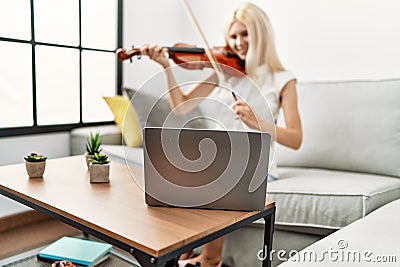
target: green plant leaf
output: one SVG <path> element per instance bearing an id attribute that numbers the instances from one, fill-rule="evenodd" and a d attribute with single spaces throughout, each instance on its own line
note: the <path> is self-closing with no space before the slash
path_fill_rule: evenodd
<path id="1" fill-rule="evenodd" d="M 110 162 L 107 155 L 106 154 L 96 153 L 95 153 L 90 161 L 93 164 L 108 164 Z"/>
<path id="2" fill-rule="evenodd" d="M 91 131 L 90 133 L 90 138 L 88 139 L 85 148 L 86 146 L 86 151 L 89 155 L 93 155 L 102 151 L 102 147 L 103 138 L 98 131 L 94 135 Z"/>
<path id="3" fill-rule="evenodd" d="M 24 157 L 24 159 L 28 162 L 41 162 L 46 160 L 48 158 L 42 155 L 38 155 L 37 153 L 31 153 L 31 154 Z"/>

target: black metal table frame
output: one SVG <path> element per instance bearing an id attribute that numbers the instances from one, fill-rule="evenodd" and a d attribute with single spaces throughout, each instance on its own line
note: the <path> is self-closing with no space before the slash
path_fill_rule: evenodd
<path id="1" fill-rule="evenodd" d="M 86 234 L 88 234 L 98 238 L 110 244 L 130 253 L 143 267 L 173 267 L 178 266 L 177 263 L 178 257 L 183 253 L 200 246 L 217 238 L 225 235 L 257 220 L 263 218 L 265 222 L 264 229 L 263 255 L 262 267 L 271 267 L 270 253 L 271 254 L 274 229 L 275 215 L 275 206 L 266 210 L 261 211 L 254 215 L 215 232 L 167 253 L 159 257 L 156 257 L 109 236 L 105 234 L 48 209 L 22 198 L 0 188 L 0 194 L 23 204 L 29 207 L 48 215 L 73 227 L 80 230 Z"/>

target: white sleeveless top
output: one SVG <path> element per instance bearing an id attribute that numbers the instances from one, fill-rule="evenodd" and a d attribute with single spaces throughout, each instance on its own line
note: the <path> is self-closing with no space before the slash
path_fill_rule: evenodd
<path id="1" fill-rule="evenodd" d="M 231 130 L 256 131 L 247 126 L 241 120 L 237 119 L 235 114 L 232 109 L 232 103 L 235 102 L 230 90 L 233 90 L 239 99 L 247 103 L 254 111 L 260 119 L 275 123 L 277 115 L 281 105 L 280 100 L 280 94 L 282 90 L 288 82 L 296 78 L 292 72 L 286 71 L 272 73 L 265 71 L 265 75 L 259 75 L 264 80 L 258 82 L 262 84 L 260 88 L 251 80 L 247 76 L 237 77 L 231 77 L 226 86 L 220 86 L 214 89 L 212 93 L 204 100 L 202 104 L 205 115 L 210 118 L 207 120 L 208 128 L 213 128 Z M 269 166 L 270 166 L 269 174 L 278 179 L 275 156 L 275 145 L 272 141 Z"/>

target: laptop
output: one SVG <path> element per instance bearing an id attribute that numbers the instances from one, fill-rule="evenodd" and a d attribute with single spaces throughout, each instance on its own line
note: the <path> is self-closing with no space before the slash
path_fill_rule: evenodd
<path id="1" fill-rule="evenodd" d="M 145 127 L 143 131 L 144 151 L 144 166 L 145 200 L 148 206 L 160 206 L 250 211 L 257 210 L 263 210 L 265 206 L 270 146 L 270 137 L 269 133 L 181 128 Z"/>

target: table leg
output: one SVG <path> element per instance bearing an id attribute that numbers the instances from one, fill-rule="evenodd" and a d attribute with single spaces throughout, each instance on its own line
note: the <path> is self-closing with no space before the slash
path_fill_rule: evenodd
<path id="1" fill-rule="evenodd" d="M 175 258 L 171 260 L 167 262 L 166 262 L 164 266 L 167 267 L 178 267 L 178 258 Z"/>
<path id="2" fill-rule="evenodd" d="M 264 234 L 263 255 L 263 261 L 262 266 L 265 267 L 270 267 L 271 265 L 271 258 L 272 245 L 274 229 L 275 216 L 275 212 L 273 212 L 273 213 L 265 217 L 264 216 L 265 225 Z"/>
<path id="3" fill-rule="evenodd" d="M 156 258 L 137 250 L 133 248 L 130 249 L 130 254 L 139 262 L 140 266 L 145 267 L 178 267 L 178 259 L 179 257 L 170 258 L 169 260 L 165 260 L 165 258 Z"/>

